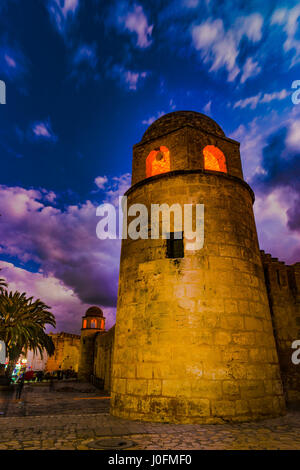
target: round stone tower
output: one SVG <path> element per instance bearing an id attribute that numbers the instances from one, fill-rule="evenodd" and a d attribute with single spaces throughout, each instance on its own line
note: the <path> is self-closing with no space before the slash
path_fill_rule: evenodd
<path id="1" fill-rule="evenodd" d="M 82 318 L 81 338 L 80 347 L 79 360 L 78 375 L 78 379 L 82 381 L 89 381 L 90 377 L 93 373 L 94 363 L 94 343 L 96 335 L 100 332 L 105 332 L 105 319 L 102 311 L 98 306 L 93 306 L 88 308 L 85 314 Z"/>
<path id="2" fill-rule="evenodd" d="M 183 205 L 200 205 L 204 211 L 204 242 L 192 249 L 183 224 L 182 239 L 178 238 L 178 224 L 171 218 L 169 238 L 151 238 L 150 218 L 146 230 L 150 236 L 133 239 L 128 237 L 122 241 L 112 385 L 111 413 L 116 416 L 138 420 L 190 423 L 212 423 L 232 421 L 244 421 L 282 414 L 285 408 L 277 356 L 253 210 L 254 194 L 243 178 L 238 142 L 226 137 L 219 125 L 207 116 L 196 112 L 182 111 L 165 115 L 153 123 L 133 150 L 132 187 L 126 192 L 128 211 L 133 204 L 145 204 L 150 215 L 154 204 Z M 124 228 L 132 222 L 129 216 Z"/>

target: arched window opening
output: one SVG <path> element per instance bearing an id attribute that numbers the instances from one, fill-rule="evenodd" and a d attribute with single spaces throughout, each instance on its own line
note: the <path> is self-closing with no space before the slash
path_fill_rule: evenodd
<path id="1" fill-rule="evenodd" d="M 87 326 L 87 321 L 85 318 L 83 321 L 83 328 L 86 328 Z"/>
<path id="2" fill-rule="evenodd" d="M 90 328 L 94 328 L 92 329 L 96 328 L 96 319 L 92 319 L 90 323 Z"/>
<path id="3" fill-rule="evenodd" d="M 164 146 L 160 146 L 160 147 L 155 149 L 150 152 L 146 160 L 146 177 L 149 177 L 160 174 L 170 171 L 170 152 L 168 148 Z"/>
<path id="4" fill-rule="evenodd" d="M 221 172 L 227 173 L 227 169 L 225 156 L 222 151 L 218 148 L 212 145 L 209 145 L 204 148 L 203 152 L 204 158 L 204 168 L 208 170 L 220 171 Z"/>

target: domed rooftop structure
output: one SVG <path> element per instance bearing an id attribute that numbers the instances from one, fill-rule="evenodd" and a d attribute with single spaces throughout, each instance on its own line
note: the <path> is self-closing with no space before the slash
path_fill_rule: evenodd
<path id="1" fill-rule="evenodd" d="M 155 121 L 150 125 L 146 131 L 143 136 L 142 141 L 147 141 L 156 138 L 160 136 L 171 132 L 175 130 L 188 125 L 197 128 L 201 129 L 216 135 L 224 137 L 226 135 L 221 128 L 214 120 L 207 116 L 201 113 L 193 111 L 178 111 L 170 113 L 164 115 Z"/>
<path id="2" fill-rule="evenodd" d="M 88 308 L 85 314 L 85 316 L 99 317 L 103 317 L 103 312 L 99 307 L 95 306 L 92 306 Z"/>

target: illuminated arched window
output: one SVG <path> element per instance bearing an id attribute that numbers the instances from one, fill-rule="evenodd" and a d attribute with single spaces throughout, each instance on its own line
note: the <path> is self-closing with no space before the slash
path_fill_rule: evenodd
<path id="1" fill-rule="evenodd" d="M 160 147 L 151 151 L 148 156 L 146 160 L 146 177 L 149 177 L 160 174 L 170 171 L 170 153 L 168 148 L 164 146 L 160 146 Z"/>
<path id="2" fill-rule="evenodd" d="M 90 323 L 90 328 L 94 328 L 92 329 L 96 328 L 97 324 L 96 326 L 96 319 L 92 319 Z"/>
<path id="3" fill-rule="evenodd" d="M 209 145 L 204 148 L 203 152 L 204 158 L 204 168 L 208 170 L 211 170 L 223 172 L 227 173 L 226 159 L 222 151 L 216 147 L 212 145 Z"/>
<path id="4" fill-rule="evenodd" d="M 86 328 L 87 326 L 87 321 L 85 318 L 83 321 L 83 328 Z"/>

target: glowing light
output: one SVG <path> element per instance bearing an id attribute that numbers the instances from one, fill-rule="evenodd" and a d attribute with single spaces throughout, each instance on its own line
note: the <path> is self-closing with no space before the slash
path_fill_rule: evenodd
<path id="1" fill-rule="evenodd" d="M 164 146 L 160 146 L 160 148 L 151 151 L 148 156 L 146 160 L 146 177 L 149 177 L 160 174 L 170 171 L 170 153 L 168 148 Z"/>
<path id="2" fill-rule="evenodd" d="M 221 172 L 227 173 L 227 169 L 225 156 L 221 150 L 216 147 L 212 145 L 209 145 L 204 148 L 203 152 L 204 156 L 204 168 L 208 170 L 220 171 Z"/>

